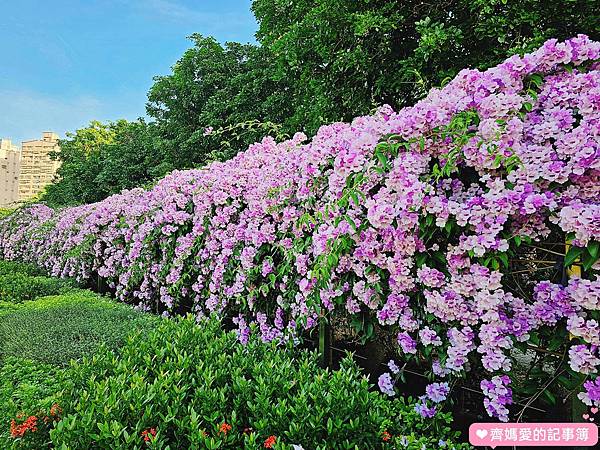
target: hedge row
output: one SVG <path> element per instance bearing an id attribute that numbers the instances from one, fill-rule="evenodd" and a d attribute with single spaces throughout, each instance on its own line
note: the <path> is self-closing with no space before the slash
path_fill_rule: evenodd
<path id="1" fill-rule="evenodd" d="M 337 371 L 322 370 L 318 365 L 316 353 L 299 350 L 292 345 L 264 344 L 255 333 L 246 346 L 238 346 L 236 333 L 224 331 L 217 320 L 207 319 L 198 325 L 193 317 L 171 320 L 139 312 L 86 291 L 76 291 L 64 295 L 46 297 L 0 309 L 0 448 L 37 449 L 51 447 L 69 449 L 266 448 L 296 449 L 355 448 L 436 448 L 440 445 L 456 449 L 469 447 L 455 442 L 457 435 L 450 429 L 451 415 L 440 413 L 426 420 L 417 413 L 411 400 L 389 399 L 374 390 L 350 358 L 345 359 Z"/>

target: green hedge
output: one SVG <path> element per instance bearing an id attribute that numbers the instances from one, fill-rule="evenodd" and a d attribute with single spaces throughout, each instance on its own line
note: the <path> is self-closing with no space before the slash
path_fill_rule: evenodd
<path id="1" fill-rule="evenodd" d="M 0 448 L 29 449 L 49 448 L 49 431 L 60 417 L 60 411 L 64 404 L 63 391 L 72 389 L 69 361 L 93 355 L 102 345 L 105 350 L 114 349 L 125 343 L 127 335 L 132 332 L 150 329 L 161 319 L 155 316 L 138 312 L 125 305 L 113 302 L 89 291 L 77 290 L 61 296 L 51 296 L 24 303 L 0 302 Z M 22 437 L 11 437 L 11 420 L 17 425 L 24 423 L 30 415 L 36 417 L 36 432 L 26 431 Z"/>
<path id="2" fill-rule="evenodd" d="M 0 300 L 9 302 L 18 303 L 33 300 L 37 298 L 52 295 L 56 295 L 67 292 L 74 289 L 75 285 L 71 281 L 67 280 L 42 276 L 32 276 L 21 273 L 13 273 L 8 275 L 0 275 Z"/>
<path id="3" fill-rule="evenodd" d="M 262 343 L 253 338 L 246 347 L 237 343 L 235 333 L 225 333 L 216 322 L 207 321 L 197 325 L 192 318 L 177 320 L 163 320 L 158 328 L 147 334 L 133 335 L 119 353 L 106 350 L 71 367 L 74 386 L 65 401 L 65 417 L 50 433 L 56 447 L 75 449 L 123 449 L 148 447 L 157 449 L 218 448 L 262 448 L 269 436 L 275 436 L 275 448 L 291 448 L 294 444 L 308 450 L 331 448 L 392 448 L 392 443 L 407 443 L 408 449 L 437 448 L 440 439 L 447 440 L 452 434 L 447 426 L 451 419 L 448 414 L 425 420 L 415 412 L 412 404 L 401 399 L 390 399 L 371 389 L 367 380 L 348 357 L 338 371 L 319 369 L 316 354 Z M 145 444 L 142 432 L 153 429 L 157 434 Z"/>
<path id="4" fill-rule="evenodd" d="M 0 260 L 0 276 L 15 274 L 16 273 L 29 275 L 34 276 L 43 274 L 42 270 L 36 266 L 31 264 L 24 263 L 4 260 Z"/>
<path id="5" fill-rule="evenodd" d="M 345 359 L 337 372 L 318 367 L 316 354 L 294 348 L 290 345 L 265 344 L 253 336 L 245 347 L 238 343 L 234 332 L 224 332 L 217 320 L 208 320 L 197 324 L 192 317 L 171 320 L 135 311 L 129 307 L 85 290 L 72 290 L 65 294 L 19 303 L 0 301 L 0 448 L 29 449 L 49 448 L 74 449 L 208 448 L 215 449 L 264 448 L 266 442 L 274 441 L 273 448 L 305 449 L 438 448 L 442 439 L 451 448 L 468 448 L 463 444 L 451 444 L 456 437 L 449 427 L 451 415 L 439 414 L 432 419 L 424 419 L 415 412 L 412 401 L 400 398 L 390 399 L 373 389 L 350 358 Z M 13 432 L 27 425 L 28 418 L 35 421 L 35 430 L 27 429 L 20 434 Z M 5 277 L 15 280 L 31 277 L 15 271 Z"/>
<path id="6" fill-rule="evenodd" d="M 57 420 L 60 416 L 60 410 L 55 405 L 60 407 L 62 392 L 68 385 L 68 381 L 65 377 L 66 370 L 55 366 L 9 356 L 0 367 L 0 448 L 4 449 L 15 448 L 47 448 L 47 443 L 49 439 L 49 430 L 53 425 L 52 417 Z M 28 417 L 33 415 L 38 418 L 36 425 L 38 429 L 35 433 L 28 433 L 20 439 L 16 439 L 11 436 L 11 420 L 21 424 Z M 46 416 L 49 420 L 43 420 Z"/>
<path id="7" fill-rule="evenodd" d="M 115 303 L 89 291 L 77 290 L 65 295 L 45 297 L 35 301 L 24 303 L 15 308 L 0 306 L 0 363 L 3 358 L 14 356 L 66 367 L 71 359 L 80 359 L 84 356 L 93 354 L 103 342 L 111 349 L 123 344 L 127 335 L 136 328 L 150 328 L 159 319 L 155 316 L 135 311 L 129 306 Z"/>

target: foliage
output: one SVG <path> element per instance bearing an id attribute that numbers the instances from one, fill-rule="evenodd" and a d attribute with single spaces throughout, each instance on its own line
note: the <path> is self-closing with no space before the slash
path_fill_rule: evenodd
<path id="1" fill-rule="evenodd" d="M 62 392 L 68 385 L 64 369 L 51 365 L 39 363 L 15 357 L 8 357 L 0 367 L 0 447 L 4 449 L 17 448 L 25 448 L 38 449 L 46 447 L 49 440 L 49 429 L 55 420 L 59 419 L 60 404 Z M 14 438 L 11 434 L 11 420 L 21 424 L 30 416 L 38 417 L 36 431 L 27 430 L 22 436 Z"/>
<path id="2" fill-rule="evenodd" d="M 160 147 L 152 124 L 148 125 L 142 120 L 131 122 L 121 120 L 104 124 L 93 120 L 89 126 L 68 134 L 66 139 L 60 141 L 61 150 L 53 156 L 61 161 L 56 181 L 48 187 L 42 197 L 43 201 L 54 206 L 74 205 L 98 201 L 122 190 L 139 186 L 167 173 L 172 167 L 161 160 Z"/>
<path id="3" fill-rule="evenodd" d="M 13 213 L 16 209 L 17 208 L 0 208 L 0 218 L 4 218 L 8 216 Z"/>
<path id="4" fill-rule="evenodd" d="M 100 171 L 102 166 L 100 154 L 102 146 L 113 141 L 118 127 L 124 126 L 124 121 L 113 123 L 103 124 L 97 121 L 92 121 L 89 127 L 80 129 L 72 133 L 68 133 L 66 139 L 60 141 L 60 152 L 51 155 L 62 162 L 57 174 L 59 182 L 47 187 L 44 197 L 48 202 L 55 204 L 70 204 L 87 203 L 100 200 L 106 196 L 104 192 L 91 191 L 89 187 L 94 185 L 95 178 Z"/>
<path id="5" fill-rule="evenodd" d="M 411 443 L 406 448 L 419 449 L 424 445 L 429 448 L 441 439 L 447 440 L 452 434 L 447 426 L 450 416 L 439 414 L 427 422 L 417 414 L 409 403 L 399 399 L 389 400 L 370 390 L 368 383 L 350 359 L 345 359 L 340 370 L 329 372 L 318 367 L 316 354 L 261 342 L 256 336 L 244 347 L 236 345 L 236 334 L 224 332 L 217 321 L 204 321 L 198 326 L 192 318 L 177 320 L 165 320 L 151 333 L 131 337 L 119 353 L 105 351 L 72 367 L 74 388 L 67 398 L 64 418 L 51 433 L 53 443 L 58 447 L 64 444 L 73 449 L 102 448 L 132 448 L 144 444 L 144 430 L 155 430 L 148 443 L 151 448 L 259 448 L 271 436 L 276 436 L 277 448 L 291 448 L 292 443 L 308 449 L 341 448 L 378 448 L 383 444 L 382 435 L 385 430 L 397 440 L 403 436 Z"/>
<path id="6" fill-rule="evenodd" d="M 5 258 L 35 262 L 53 274 L 91 280 L 101 276 L 120 299 L 166 315 L 192 311 L 199 318 L 214 314 L 237 324 L 241 341 L 246 341 L 250 322 L 255 322 L 264 341 L 292 339 L 323 321 L 348 317 L 361 336 L 371 337 L 377 328 L 397 342 L 396 356 L 427 371 L 436 382 L 417 410 L 427 416 L 459 377 L 480 385 L 488 414 L 507 421 L 513 396 L 530 403 L 543 396 L 552 404 L 561 386 L 579 394 L 588 403 L 598 402 L 593 386 L 600 363 L 598 328 L 600 304 L 599 254 L 600 228 L 598 103 L 600 44 L 580 35 L 565 42 L 547 41 L 540 49 L 487 70 L 464 70 L 442 89 L 433 89 L 425 99 L 396 113 L 385 106 L 374 115 L 323 127 L 309 144 L 300 132 L 281 144 L 266 138 L 225 163 L 214 163 L 202 170 L 176 171 L 149 190 L 131 190 L 94 204 L 55 212 L 39 204 L 0 222 L 0 251 Z M 526 377 L 517 377 L 517 352 L 541 349 Z M 563 266 L 581 265 L 584 277 L 563 278 Z M 388 373 L 380 387 L 392 395 L 394 381 Z"/>
<path id="7" fill-rule="evenodd" d="M 0 300 L 17 303 L 34 299 L 45 296 L 56 295 L 72 290 L 74 287 L 73 283 L 68 280 L 64 280 L 42 276 L 31 276 L 20 273 L 14 273 L 9 275 L 0 275 Z"/>
<path id="8" fill-rule="evenodd" d="M 113 303 L 87 291 L 76 291 L 62 296 L 46 297 L 35 301 L 22 304 L 19 308 L 4 310 L 0 316 L 0 360 L 13 356 L 32 360 L 37 362 L 64 366 L 68 365 L 71 359 L 80 359 L 84 356 L 92 355 L 103 342 L 111 348 L 115 348 L 122 344 L 130 331 L 137 328 L 144 329 L 151 327 L 155 319 L 151 316 L 137 312 L 126 306 Z"/>
<path id="9" fill-rule="evenodd" d="M 163 151 L 168 162 L 175 168 L 187 168 L 204 164 L 214 158 L 227 158 L 264 136 L 264 129 L 246 129 L 244 134 L 236 133 L 242 123 L 250 121 L 279 123 L 289 107 L 284 90 L 284 83 L 272 81 L 269 55 L 260 47 L 248 44 L 228 43 L 223 46 L 213 38 L 194 34 L 190 38 L 195 45 L 188 49 L 174 66 L 172 74 L 157 77 L 149 92 L 147 110 L 149 115 L 156 120 L 158 131 L 163 141 Z M 204 131 L 209 127 L 223 131 L 218 138 Z M 222 147 L 221 141 L 228 142 L 227 152 L 215 154 L 216 149 Z"/>
<path id="10" fill-rule="evenodd" d="M 14 261 L 0 260 L 0 276 L 4 276 L 14 274 L 20 274 L 32 276 L 42 275 L 43 271 L 39 267 L 32 264 L 23 263 Z"/>
<path id="11" fill-rule="evenodd" d="M 292 113 L 283 120 L 289 131 L 302 129 L 312 135 L 322 124 L 340 120 L 349 120 L 357 115 L 366 114 L 375 106 L 389 104 L 395 109 L 410 104 L 424 96 L 429 89 L 453 77 L 464 67 L 488 68 L 497 64 L 510 55 L 533 50 L 549 38 L 565 39 L 583 32 L 595 39 L 600 39 L 599 12 L 595 1 L 587 0 L 566 2 L 555 0 L 546 1 L 464 0 L 449 2 L 430 2 L 398 0 L 327 0 L 316 2 L 301 0 L 253 0 L 252 8 L 259 23 L 257 39 L 272 56 L 272 73 L 275 80 L 284 80 L 289 86 L 286 95 Z"/>

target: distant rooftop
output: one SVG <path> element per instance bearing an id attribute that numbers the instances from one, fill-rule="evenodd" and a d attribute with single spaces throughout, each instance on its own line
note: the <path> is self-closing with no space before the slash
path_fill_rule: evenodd
<path id="1" fill-rule="evenodd" d="M 0 149 L 3 150 L 20 150 L 19 146 L 15 144 L 13 144 L 11 139 L 4 138 L 0 138 Z"/>
<path id="2" fill-rule="evenodd" d="M 50 142 L 55 142 L 59 140 L 59 136 L 55 133 L 50 131 L 46 131 L 42 133 L 42 135 L 41 139 L 35 139 L 23 141 L 23 143 L 35 142 L 39 141 Z"/>

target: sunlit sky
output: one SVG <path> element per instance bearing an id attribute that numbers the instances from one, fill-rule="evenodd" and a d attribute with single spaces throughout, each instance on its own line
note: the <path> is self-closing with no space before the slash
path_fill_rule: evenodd
<path id="1" fill-rule="evenodd" d="M 0 137 L 12 139 L 15 143 L 39 137 L 43 131 L 55 131 L 63 138 L 64 133 L 84 126 L 92 120 L 134 119 L 145 114 L 146 95 L 154 76 L 168 74 L 171 67 L 191 44 L 186 37 L 195 32 L 213 36 L 220 41 L 253 42 L 257 25 L 250 9 L 250 0 L 0 0 Z"/>

